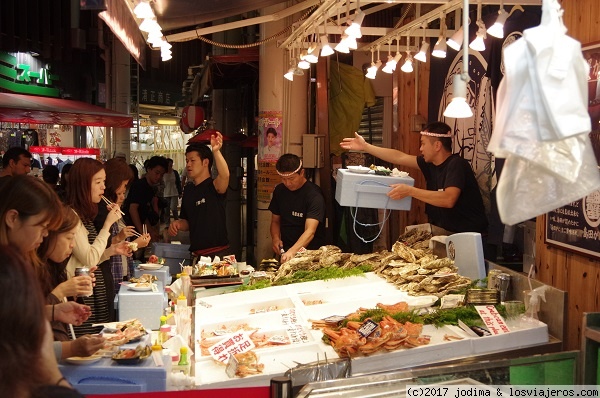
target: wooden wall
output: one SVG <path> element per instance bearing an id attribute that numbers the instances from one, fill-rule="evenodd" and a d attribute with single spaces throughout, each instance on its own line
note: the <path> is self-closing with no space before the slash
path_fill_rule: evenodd
<path id="1" fill-rule="evenodd" d="M 600 261 L 591 259 L 566 251 L 546 246 L 544 242 L 544 215 L 537 218 L 536 245 L 536 264 L 537 278 L 547 284 L 568 292 L 568 316 L 565 322 L 569 325 L 563 347 L 568 350 L 580 349 L 580 332 L 583 312 L 600 312 Z M 398 131 L 393 138 L 391 146 L 412 154 L 419 154 L 419 135 L 411 132 L 410 118 L 415 112 L 415 102 L 420 114 L 427 118 L 427 91 L 429 76 L 429 64 L 418 63 L 418 73 L 407 74 L 399 71 L 395 73 L 395 86 L 398 94 Z M 584 44 L 600 40 L 600 0 L 563 0 L 564 22 L 568 29 L 568 34 Z M 394 219 L 391 223 L 390 237 L 395 240 L 405 226 L 425 222 L 424 206 L 422 202 L 413 200 L 411 212 L 394 212 Z M 420 171 L 407 170 L 415 179 L 415 186 L 426 187 Z M 415 86 L 421 87 L 415 96 Z"/>

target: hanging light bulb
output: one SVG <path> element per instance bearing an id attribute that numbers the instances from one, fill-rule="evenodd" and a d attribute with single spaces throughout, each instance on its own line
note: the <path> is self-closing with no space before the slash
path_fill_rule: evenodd
<path id="1" fill-rule="evenodd" d="M 321 51 L 320 55 L 323 57 L 328 56 L 333 54 L 334 52 L 333 48 L 330 45 L 328 41 L 327 35 L 323 35 L 320 37 L 321 45 Z"/>
<path id="2" fill-rule="evenodd" d="M 462 25 L 451 37 L 451 38 L 447 40 L 447 45 L 457 51 L 459 51 L 462 45 L 463 39 L 463 30 Z"/>
<path id="3" fill-rule="evenodd" d="M 499 38 L 504 38 L 504 25 L 509 15 L 504 9 L 501 2 L 501 7 L 498 12 L 498 16 L 495 22 L 487 31 L 490 35 Z"/>
<path id="4" fill-rule="evenodd" d="M 293 81 L 294 73 L 294 68 L 293 66 L 288 69 L 287 73 L 284 74 L 284 78 L 290 81 Z"/>
<path id="5" fill-rule="evenodd" d="M 463 0 L 463 25 L 464 29 L 463 42 L 463 46 L 462 73 L 453 76 L 453 98 L 446 108 L 443 114 L 445 117 L 462 118 L 472 117 L 473 113 L 467 101 L 467 83 L 469 80 L 468 68 L 469 56 L 469 50 L 467 46 L 469 33 L 468 18 L 469 0 Z"/>
<path id="6" fill-rule="evenodd" d="M 416 59 L 420 61 L 421 62 L 426 62 L 427 60 L 427 54 L 426 56 L 429 47 L 429 43 L 427 41 L 423 40 L 419 51 L 414 57 L 414 59 Z"/>
<path id="7" fill-rule="evenodd" d="M 438 58 L 445 58 L 447 53 L 447 46 L 446 39 L 444 36 L 440 35 L 437 42 L 436 43 L 432 52 L 432 56 L 434 56 Z"/>
<path id="8" fill-rule="evenodd" d="M 350 53 L 349 48 L 346 40 L 348 36 L 344 34 L 343 36 L 342 34 L 341 41 L 335 46 L 334 50 L 343 53 Z"/>
<path id="9" fill-rule="evenodd" d="M 347 46 L 349 50 L 356 50 L 358 47 L 357 43 L 356 38 L 350 35 L 348 35 L 345 40 L 346 46 Z"/>
<path id="10" fill-rule="evenodd" d="M 364 19 L 365 15 L 358 7 L 357 12 L 354 14 L 355 16 L 353 20 L 350 24 L 345 30 L 344 33 L 357 39 L 362 37 L 361 28 L 362 23 Z"/>
<path id="11" fill-rule="evenodd" d="M 409 51 L 407 51 L 406 54 L 406 59 L 404 63 L 401 68 L 402 71 L 406 73 L 410 73 L 413 72 L 413 58 Z"/>
<path id="12" fill-rule="evenodd" d="M 486 30 L 485 25 L 482 20 L 477 20 L 477 24 L 479 28 L 476 34 L 476 38 L 469 44 L 469 47 L 474 50 L 480 52 L 485 50 L 485 44 L 484 40 L 486 37 Z"/>
<path id="13" fill-rule="evenodd" d="M 478 26 L 478 30 L 476 34 L 476 37 L 469 45 L 470 48 L 476 51 L 480 51 L 480 52 L 485 50 L 485 45 L 484 40 L 487 36 L 486 32 L 486 28 L 481 16 L 482 5 L 480 0 L 478 0 L 477 15 L 476 25 Z"/>
<path id="14" fill-rule="evenodd" d="M 445 14 L 442 15 L 440 22 L 440 35 L 436 43 L 432 52 L 432 56 L 439 58 L 446 58 L 447 49 L 445 32 L 446 32 Z"/>
<path id="15" fill-rule="evenodd" d="M 371 64 L 369 68 L 367 68 L 367 72 L 364 76 L 370 79 L 375 79 L 376 75 L 377 69 L 376 65 L 374 61 L 374 50 L 375 49 L 371 48 Z"/>
<path id="16" fill-rule="evenodd" d="M 133 11 L 137 18 L 142 19 L 150 18 L 154 18 L 156 16 L 155 15 L 148 1 L 144 0 L 141 0 L 135 7 Z"/>
<path id="17" fill-rule="evenodd" d="M 298 68 L 304 69 L 308 69 L 310 68 L 310 64 L 305 58 L 307 54 L 307 51 L 305 50 L 301 53 L 300 57 L 300 61 L 298 63 Z"/>
<path id="18" fill-rule="evenodd" d="M 396 62 L 392 56 L 391 53 L 391 47 L 390 49 L 391 42 L 388 42 L 388 52 L 387 61 L 385 65 L 382 69 L 383 72 L 386 73 L 390 74 L 394 72 L 396 67 Z"/>
<path id="19" fill-rule="evenodd" d="M 140 23 L 139 28 L 141 31 L 149 33 L 155 31 L 159 31 L 162 29 L 161 28 L 157 21 L 153 19 L 148 18 L 143 20 L 141 24 Z"/>
<path id="20" fill-rule="evenodd" d="M 421 46 L 418 53 L 413 57 L 421 62 L 426 62 L 427 60 L 427 52 L 429 48 L 429 44 L 426 40 L 425 35 L 425 33 L 427 26 L 425 22 L 422 26 L 423 34 L 422 43 L 421 41 Z"/>
<path id="21" fill-rule="evenodd" d="M 453 98 L 443 114 L 445 117 L 454 118 L 465 118 L 474 116 L 472 110 L 466 100 L 467 86 L 467 81 L 462 73 L 453 76 Z M 467 73 L 466 79 L 470 79 L 469 78 Z"/>

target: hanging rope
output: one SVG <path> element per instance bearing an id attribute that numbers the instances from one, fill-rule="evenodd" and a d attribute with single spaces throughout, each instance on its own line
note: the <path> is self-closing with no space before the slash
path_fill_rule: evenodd
<path id="1" fill-rule="evenodd" d="M 197 38 L 202 41 L 214 46 L 231 49 L 242 49 L 256 47 L 274 40 L 281 36 L 285 34 L 293 28 L 293 24 L 292 24 L 281 31 L 269 37 L 259 41 L 253 43 L 236 45 L 230 44 L 220 43 L 209 39 L 203 36 L 197 34 Z M 305 20 L 319 5 L 315 4 L 308 9 L 299 19 L 296 23 Z"/>

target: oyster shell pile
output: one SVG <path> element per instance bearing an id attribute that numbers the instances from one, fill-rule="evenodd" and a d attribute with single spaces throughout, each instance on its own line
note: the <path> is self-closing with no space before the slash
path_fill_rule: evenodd
<path id="1" fill-rule="evenodd" d="M 308 250 L 298 254 L 292 259 L 280 266 L 277 272 L 271 274 L 272 281 L 276 282 L 286 277 L 292 276 L 296 271 L 303 270 L 314 271 L 321 268 L 334 266 L 346 269 L 350 269 L 358 266 L 367 265 L 371 266 L 375 273 L 382 275 L 390 282 L 395 284 L 400 290 L 406 291 L 411 295 L 435 295 L 440 297 L 451 291 L 468 286 L 472 281 L 468 278 L 458 275 L 457 268 L 452 260 L 435 256 L 429 248 L 429 240 L 432 235 L 428 232 L 414 229 L 401 236 L 393 246 L 391 252 L 386 250 L 379 252 L 364 254 L 343 253 L 339 247 L 331 245 L 323 246 L 316 250 Z"/>

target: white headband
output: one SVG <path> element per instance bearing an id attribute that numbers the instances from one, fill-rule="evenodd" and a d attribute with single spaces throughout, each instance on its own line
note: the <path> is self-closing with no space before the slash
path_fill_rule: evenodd
<path id="1" fill-rule="evenodd" d="M 282 177 L 287 177 L 291 176 L 296 173 L 300 171 L 302 167 L 302 160 L 300 160 L 300 164 L 297 169 L 292 172 L 286 173 L 282 173 L 277 170 L 277 174 Z"/>
<path id="2" fill-rule="evenodd" d="M 435 137 L 445 138 L 446 137 L 451 138 L 452 136 L 451 132 L 444 134 L 435 133 L 427 131 L 421 131 L 420 134 L 423 135 Z"/>

